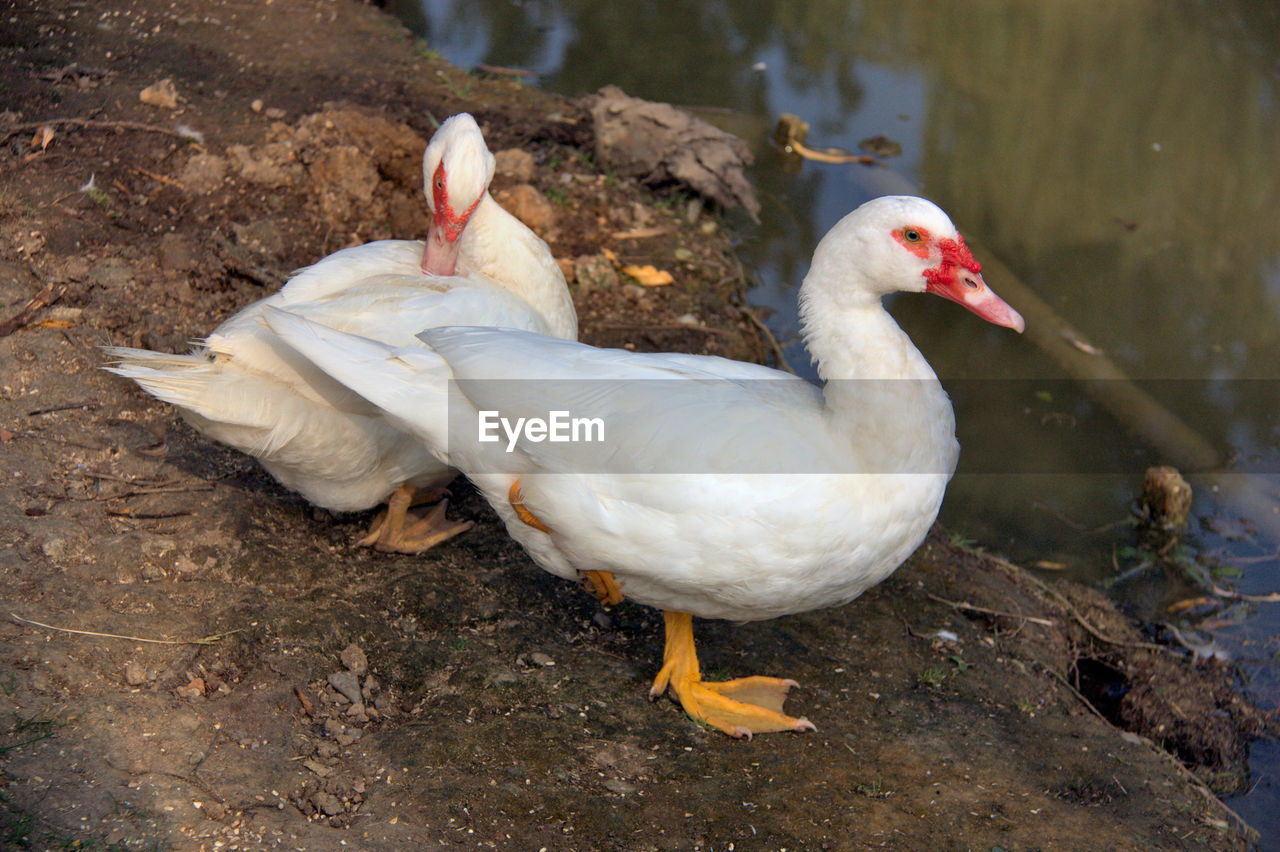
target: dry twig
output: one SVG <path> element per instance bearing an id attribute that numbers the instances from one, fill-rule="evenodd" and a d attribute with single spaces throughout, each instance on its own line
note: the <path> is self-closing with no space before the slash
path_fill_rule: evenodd
<path id="1" fill-rule="evenodd" d="M 167 128 L 128 121 L 102 121 L 84 118 L 66 118 L 53 118 L 42 121 L 18 125 L 10 129 L 0 140 L 0 144 L 4 144 L 11 138 L 22 133 L 34 131 L 47 126 L 66 125 L 85 129 L 102 130 L 131 130 L 158 133 L 189 141 L 189 137 L 178 131 Z"/>
<path id="2" fill-rule="evenodd" d="M 244 628 L 240 628 L 196 639 L 173 640 L 169 639 L 159 639 L 65 628 L 25 618 L 11 612 L 11 617 L 18 622 L 46 629 L 73 634 L 104 638 L 108 638 L 156 644 L 179 645 L 195 644 L 200 645 L 210 645 L 225 637 L 236 633 L 243 632 Z"/>
<path id="3" fill-rule="evenodd" d="M 50 282 L 46 287 L 28 301 L 26 305 L 13 316 L 0 323 L 0 337 L 7 336 L 31 323 L 37 313 L 43 308 L 53 304 L 62 296 L 67 285 Z"/>
<path id="4" fill-rule="evenodd" d="M 965 602 L 957 602 L 948 600 L 931 593 L 926 593 L 930 599 L 961 610 L 983 614 L 1017 619 L 1038 624 L 1044 626 L 1051 627 L 1055 625 L 1054 620 L 991 609 Z"/>

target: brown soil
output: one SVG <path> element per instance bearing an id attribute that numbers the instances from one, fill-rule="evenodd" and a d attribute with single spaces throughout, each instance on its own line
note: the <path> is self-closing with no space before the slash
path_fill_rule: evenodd
<path id="1" fill-rule="evenodd" d="M 0 847 L 413 849 L 439 844 L 519 849 L 1240 848 L 1249 840 L 1202 782 L 1227 790 L 1242 778 L 1245 739 L 1265 721 L 1230 688 L 1231 674 L 1150 645 L 1096 593 L 1042 584 L 1013 566 L 955 547 L 941 532 L 887 582 L 845 608 L 746 626 L 700 623 L 700 646 L 710 674 L 782 673 L 803 683 L 788 705 L 816 722 L 819 732 L 734 741 L 694 725 L 670 701 L 645 699 L 662 641 L 659 614 L 627 603 L 604 612 L 581 590 L 537 570 L 465 483 L 455 485 L 454 516 L 475 519 L 475 529 L 422 557 L 379 555 L 352 546 L 369 518 L 331 516 L 283 490 L 251 460 L 198 437 L 168 408 L 100 369 L 103 342 L 180 350 L 232 311 L 278 286 L 292 270 L 352 242 L 423 234 L 418 158 L 434 117 L 472 110 L 494 150 L 521 147 L 534 155 L 533 192 L 502 175 L 495 192 L 530 217 L 574 276 L 584 338 L 591 343 L 767 359 L 769 348 L 740 304 L 741 273 L 719 221 L 680 195 L 660 195 L 592 168 L 590 126 L 579 106 L 501 79 L 477 79 L 440 63 L 377 9 L 344 0 L 92 4 L 49 0 L 8 6 L 0 20 L 0 136 L 0 494 L 4 620 L 0 622 Z M 676 284 L 651 290 L 627 283 L 618 266 L 650 263 L 675 273 Z M 179 98 L 174 108 L 142 103 L 139 92 L 169 77 Z M 1152 742 L 1193 764 L 1186 770 Z"/>

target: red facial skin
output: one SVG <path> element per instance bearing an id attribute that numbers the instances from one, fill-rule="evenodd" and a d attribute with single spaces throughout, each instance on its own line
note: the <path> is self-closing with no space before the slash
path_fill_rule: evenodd
<path id="1" fill-rule="evenodd" d="M 480 198 L 460 214 L 455 212 L 449 202 L 447 184 L 447 175 L 442 161 L 437 167 L 432 178 L 432 190 L 435 212 L 429 229 L 421 265 L 422 271 L 427 274 L 448 276 L 455 274 L 458 251 L 457 242 L 479 202 Z"/>
<path id="2" fill-rule="evenodd" d="M 1026 325 L 1020 314 L 989 289 L 981 275 L 981 266 L 958 234 L 955 240 L 949 238 L 935 239 L 925 228 L 907 227 L 893 232 L 894 239 L 908 251 L 922 258 L 930 258 L 936 251 L 941 257 L 940 262 L 923 273 L 927 291 L 956 302 L 989 322 L 1022 332 Z"/>

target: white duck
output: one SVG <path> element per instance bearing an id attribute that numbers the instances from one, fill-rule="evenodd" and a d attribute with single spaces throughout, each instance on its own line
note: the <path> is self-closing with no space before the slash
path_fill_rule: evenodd
<path id="1" fill-rule="evenodd" d="M 985 286 L 979 267 L 944 212 L 922 198 L 886 197 L 868 202 L 840 221 L 818 246 L 799 295 L 805 336 L 825 388 L 764 367 L 712 357 L 603 350 L 526 333 L 474 328 L 428 330 L 419 336 L 429 348 L 399 348 L 358 339 L 275 310 L 265 320 L 304 356 L 390 413 L 432 447 L 448 446 L 450 461 L 472 479 L 537 563 L 557 576 L 588 579 L 603 601 L 629 599 L 665 610 L 666 647 L 651 696 L 671 689 L 689 715 L 735 736 L 768 731 L 813 729 L 811 722 L 781 712 L 791 680 L 758 676 L 718 683 L 702 681 L 693 642 L 692 615 L 739 620 L 763 619 L 848 602 L 892 572 L 918 546 L 935 518 L 958 455 L 951 404 L 926 361 L 881 305 L 881 296 L 896 291 L 929 291 L 954 300 L 988 321 L 1022 331 L 1023 319 Z M 553 410 L 602 418 L 605 442 L 599 444 L 538 442 L 536 428 L 507 453 L 508 440 L 479 442 L 479 421 Z M 448 394 L 451 417 L 441 416 L 443 394 Z"/>
<path id="2" fill-rule="evenodd" d="M 411 435 L 387 420 L 376 407 L 336 382 L 281 343 L 260 319 L 267 306 L 283 307 L 328 325 L 395 345 L 418 345 L 413 334 L 434 325 L 490 325 L 523 329 L 575 340 L 578 324 L 567 286 L 545 243 L 492 200 L 487 191 L 495 163 L 472 116 L 459 113 L 440 125 L 424 153 L 424 178 L 432 216 L 427 241 L 384 240 L 342 250 L 297 273 L 276 293 L 248 306 L 224 322 L 191 354 L 177 355 L 113 346 L 106 351 L 117 362 L 106 369 L 133 380 L 153 395 L 176 406 L 199 432 L 256 457 L 275 478 L 316 505 L 337 511 L 366 510 L 387 499 L 388 511 L 360 543 L 386 550 L 418 553 L 471 526 L 445 520 L 443 500 L 421 519 L 407 512 L 418 489 L 438 490 L 456 474 Z"/>

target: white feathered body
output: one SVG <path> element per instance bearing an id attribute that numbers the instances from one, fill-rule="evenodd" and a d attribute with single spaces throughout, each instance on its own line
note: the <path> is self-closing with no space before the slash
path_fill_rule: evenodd
<path id="1" fill-rule="evenodd" d="M 267 321 L 310 360 L 357 388 L 429 446 L 446 448 L 450 462 L 467 473 L 536 563 L 553 574 L 573 580 L 583 570 L 612 571 L 627 599 L 659 608 L 734 620 L 762 619 L 843 603 L 885 578 L 919 545 L 936 515 L 958 452 L 949 402 L 922 358 L 914 364 L 928 372 L 905 381 L 851 385 L 840 392 L 859 395 L 884 418 L 899 418 L 878 447 L 848 430 L 848 398 L 833 407 L 816 386 L 768 368 L 706 356 L 630 353 L 495 329 L 437 329 L 421 335 L 428 347 L 395 348 L 346 336 L 274 311 Z M 459 432 L 484 409 L 520 417 L 550 406 L 590 413 L 605 411 L 605 442 L 626 452 L 626 458 L 578 444 L 523 441 L 508 454 L 505 441 L 480 443 Z M 548 534 L 524 522 L 507 498 L 518 479 L 524 507 L 552 531 Z M 913 444 L 926 432 L 932 445 L 925 455 L 892 456 L 895 445 Z"/>
<path id="2" fill-rule="evenodd" d="M 386 420 L 376 406 L 332 378 L 280 340 L 260 319 L 267 306 L 283 308 L 335 328 L 398 346 L 416 345 L 415 333 L 437 324 L 496 325 L 555 335 L 577 335 L 572 307 L 549 320 L 503 285 L 460 262 L 458 277 L 425 276 L 420 270 L 423 242 L 386 240 L 341 250 L 300 271 L 280 291 L 241 310 L 222 324 L 189 354 L 179 355 L 116 347 L 107 351 L 118 362 L 108 369 L 133 380 L 155 397 L 173 404 L 200 433 L 254 456 L 280 482 L 315 504 L 335 511 L 362 510 L 376 505 L 404 482 L 421 487 L 449 480 L 454 473 L 415 438 Z"/>

